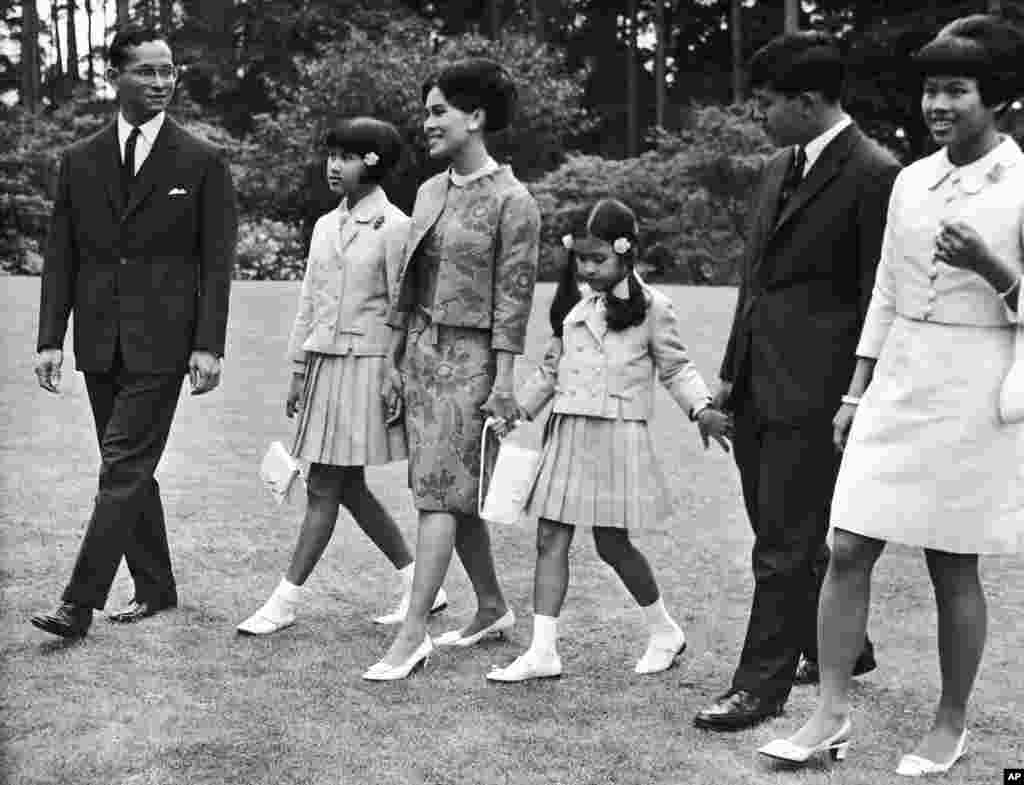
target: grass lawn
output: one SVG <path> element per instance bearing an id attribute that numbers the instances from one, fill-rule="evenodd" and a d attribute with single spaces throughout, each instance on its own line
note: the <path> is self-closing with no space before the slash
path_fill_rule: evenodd
<path id="1" fill-rule="evenodd" d="M 493 529 L 496 558 L 507 597 L 521 618 L 510 640 L 463 651 L 442 650 L 411 680 L 391 685 L 363 682 L 359 673 L 383 653 L 392 633 L 369 622 L 392 598 L 392 569 L 345 518 L 310 583 L 312 602 L 295 627 L 267 639 L 237 638 L 233 626 L 257 607 L 280 577 L 294 541 L 301 508 L 277 509 L 258 482 L 255 468 L 269 440 L 290 434 L 282 409 L 288 369 L 282 358 L 298 284 L 238 283 L 234 288 L 224 385 L 210 396 L 183 399 L 159 474 L 182 607 L 129 627 L 114 627 L 98 615 L 88 639 L 70 645 L 35 630 L 26 618 L 56 600 L 69 574 L 94 493 L 98 456 L 83 379 L 68 362 L 60 398 L 38 389 L 32 372 L 39 279 L 0 278 L 0 300 L 8 315 L 0 336 L 9 371 L 0 382 L 0 639 L 3 713 L 0 722 L 0 781 L 29 785 L 309 785 L 665 783 L 893 783 L 896 762 L 928 724 L 938 691 L 934 604 L 921 553 L 892 546 L 877 567 L 871 630 L 881 668 L 857 683 L 854 743 L 846 763 L 786 772 L 759 761 L 755 747 L 796 727 L 812 708 L 814 689 L 797 688 L 783 717 L 748 731 L 721 736 L 696 730 L 691 716 L 728 684 L 742 640 L 752 587 L 749 532 L 730 455 L 702 449 L 694 428 L 661 390 L 654 422 L 656 444 L 678 501 L 676 517 L 635 537 L 654 567 L 668 605 L 686 629 L 691 643 L 682 666 L 658 677 L 634 677 L 632 666 L 645 645 L 645 627 L 632 601 L 585 537 L 578 537 L 560 647 L 566 674 L 560 681 L 496 686 L 483 678 L 490 664 L 509 661 L 529 641 L 533 527 Z M 1002 767 L 1024 765 L 1024 627 L 1016 628 L 1024 595 L 1024 568 L 1017 558 L 987 558 L 982 565 L 990 600 L 990 639 L 970 718 L 970 753 L 947 782 L 1002 783 Z M 731 289 L 671 287 L 694 359 L 707 378 L 714 378 L 736 296 Z M 405 464 L 368 471 L 373 488 L 413 539 L 416 519 L 405 485 Z M 461 567 L 454 565 L 445 583 L 453 605 L 432 623 L 439 633 L 472 613 L 472 593 Z M 537 359 L 547 335 L 545 314 L 552 286 L 543 285 L 537 298 L 527 357 Z M 111 606 L 129 600 L 132 586 L 123 568 L 115 584 Z"/>

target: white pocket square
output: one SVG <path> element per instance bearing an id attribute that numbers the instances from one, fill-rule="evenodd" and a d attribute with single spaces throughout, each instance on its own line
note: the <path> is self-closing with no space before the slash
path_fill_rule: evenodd
<path id="1" fill-rule="evenodd" d="M 184 188 L 176 187 L 169 190 L 168 196 L 176 196 L 185 195 L 188 193 Z"/>

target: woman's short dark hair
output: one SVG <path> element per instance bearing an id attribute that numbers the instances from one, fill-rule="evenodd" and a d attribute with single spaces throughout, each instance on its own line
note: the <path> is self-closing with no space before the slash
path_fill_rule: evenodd
<path id="1" fill-rule="evenodd" d="M 155 27 L 132 25 L 118 30 L 107 49 L 107 63 L 109 67 L 120 70 L 129 59 L 128 50 L 139 46 L 144 43 L 152 41 L 167 41 L 166 36 Z"/>
<path id="2" fill-rule="evenodd" d="M 827 102 L 835 103 L 840 99 L 845 78 L 845 68 L 844 59 L 838 40 L 827 33 L 819 31 L 802 31 L 777 37 L 756 51 L 749 62 L 750 85 L 755 88 L 764 87 L 791 96 L 807 91 L 820 92 Z"/>
<path id="3" fill-rule="evenodd" d="M 485 111 L 485 132 L 495 132 L 503 130 L 511 123 L 516 109 L 517 91 L 509 72 L 497 62 L 481 58 L 472 58 L 454 63 L 426 80 L 422 87 L 421 98 L 424 103 L 430 90 L 437 87 L 449 103 L 464 112 L 471 112 L 479 108 Z"/>
<path id="4" fill-rule="evenodd" d="M 943 27 L 933 39 L 914 54 L 913 63 L 918 77 L 922 79 L 931 76 L 962 76 L 976 79 L 983 103 L 991 107 L 1011 100 L 1024 93 L 1024 64 L 1024 30 L 1011 22 L 991 15 L 976 14 L 958 19 Z"/>
<path id="5" fill-rule="evenodd" d="M 388 122 L 374 118 L 365 116 L 346 119 L 327 131 L 323 139 L 323 146 L 328 150 L 336 150 L 346 153 L 352 153 L 362 156 L 372 152 L 376 154 L 379 160 L 375 165 L 366 167 L 364 178 L 367 182 L 378 183 L 397 165 L 401 158 L 403 147 L 401 135 L 395 126 Z"/>

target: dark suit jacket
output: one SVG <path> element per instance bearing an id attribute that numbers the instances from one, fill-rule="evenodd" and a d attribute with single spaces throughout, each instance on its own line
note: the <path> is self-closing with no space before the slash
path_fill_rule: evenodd
<path id="1" fill-rule="evenodd" d="M 782 183 L 794 153 L 788 148 L 767 161 L 752 212 L 748 247 L 734 319 L 720 375 L 723 380 L 734 382 L 732 408 L 752 402 L 761 421 L 800 424 L 832 419 L 848 386 L 855 364 L 855 349 L 872 291 L 891 188 L 900 166 L 893 156 L 850 125 L 827 146 L 778 216 L 776 206 Z"/>
<path id="2" fill-rule="evenodd" d="M 229 170 L 218 149 L 192 135 L 167 117 L 132 187 L 130 200 L 121 193 L 119 152 L 116 121 L 93 136 L 72 145 L 61 156 L 58 186 L 43 269 L 38 348 L 62 348 L 70 312 L 74 311 L 74 350 L 77 369 L 87 372 L 110 371 L 119 341 L 125 369 L 137 373 L 184 373 L 191 350 L 205 350 L 223 356 L 231 275 L 233 270 L 237 228 L 236 198 Z"/>

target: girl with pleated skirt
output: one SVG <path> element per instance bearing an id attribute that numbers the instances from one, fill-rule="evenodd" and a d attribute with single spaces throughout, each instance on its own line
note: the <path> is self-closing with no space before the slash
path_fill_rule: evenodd
<path id="1" fill-rule="evenodd" d="M 641 608 L 650 632 L 648 647 L 633 670 L 640 674 L 658 673 L 671 667 L 686 647 L 685 634 L 667 612 L 648 561 L 630 540 L 630 532 L 663 518 L 671 511 L 665 482 L 656 458 L 647 422 L 652 412 L 655 375 L 699 427 L 706 446 L 712 436 L 726 448 L 731 425 L 728 416 L 711 408 L 707 386 L 685 352 L 671 300 L 640 281 L 634 270 L 637 223 L 632 210 L 617 200 L 605 199 L 592 208 L 584 235 L 562 239 L 570 255 L 549 313 L 554 336 L 543 364 L 517 394 L 522 415 L 531 419 L 553 398 L 552 414 L 546 424 L 541 459 L 527 506 L 528 514 L 538 516 L 538 552 L 534 588 L 534 633 L 530 648 L 510 664 L 486 674 L 491 681 L 514 682 L 561 675 L 562 665 L 556 649 L 557 623 L 569 582 L 568 554 L 577 526 L 591 528 L 599 556 L 614 569 Z M 586 283 L 586 294 L 580 292 L 579 281 Z"/>
<path id="2" fill-rule="evenodd" d="M 320 218 L 315 226 L 288 352 L 293 369 L 285 414 L 298 420 L 292 456 L 308 464 L 306 513 L 288 571 L 265 604 L 237 627 L 242 634 L 265 635 L 291 625 L 304 598 L 303 585 L 331 539 L 340 507 L 344 506 L 360 527 L 395 567 L 403 596 L 395 610 L 373 620 L 382 624 L 399 624 L 405 616 L 414 568 L 413 558 L 395 521 L 367 487 L 364 467 L 404 460 L 407 454 L 402 424 L 390 426 L 380 392 L 391 331 L 386 319 L 410 219 L 389 201 L 379 183 L 400 159 L 402 147 L 399 132 L 389 123 L 366 117 L 348 120 L 326 135 L 326 175 L 331 189 L 344 197 L 340 205 Z M 433 609 L 441 609 L 447 601 L 441 589 L 434 600 Z"/>

